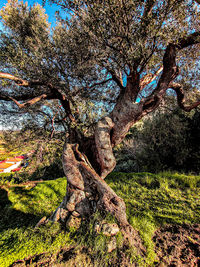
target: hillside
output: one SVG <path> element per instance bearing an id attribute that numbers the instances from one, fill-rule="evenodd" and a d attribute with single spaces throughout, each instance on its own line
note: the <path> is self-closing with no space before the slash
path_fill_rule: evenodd
<path id="1" fill-rule="evenodd" d="M 117 248 L 110 253 L 106 250 L 111 238 L 95 232 L 94 225 L 104 215 L 96 214 L 90 221 L 83 221 L 78 229 L 73 225 L 66 231 L 58 224 L 49 223 L 38 228 L 34 228 L 38 221 L 44 216 L 48 217 L 61 201 L 65 193 L 66 181 L 65 177 L 55 180 L 22 184 L 7 183 L 5 175 L 1 178 L 0 206 L 0 266 L 4 267 L 11 266 L 47 266 L 52 264 L 59 266 L 134 266 L 133 262 L 137 261 L 140 266 L 160 266 L 161 262 L 165 266 L 199 266 L 200 262 L 200 189 L 200 176 L 188 176 L 181 174 L 162 173 L 157 175 L 146 173 L 112 173 L 107 180 L 109 184 L 126 202 L 129 221 L 139 232 L 146 248 L 146 259 L 138 258 L 132 248 L 122 247 L 120 232 L 116 238 Z M 113 218 L 109 216 L 103 219 L 114 223 Z"/>

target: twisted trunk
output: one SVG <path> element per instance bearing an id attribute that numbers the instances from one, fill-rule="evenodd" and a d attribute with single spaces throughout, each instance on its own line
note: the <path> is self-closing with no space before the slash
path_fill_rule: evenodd
<path id="1" fill-rule="evenodd" d="M 66 223 L 72 216 L 77 217 L 88 218 L 97 210 L 103 210 L 112 214 L 117 220 L 125 239 L 131 244 L 137 248 L 139 253 L 144 253 L 144 251 L 141 240 L 138 234 L 128 222 L 126 215 L 126 207 L 124 202 L 107 184 L 104 179 L 114 168 L 116 163 L 112 150 L 111 136 L 114 124 L 111 117 L 105 117 L 97 123 L 94 136 L 90 137 L 79 144 L 66 142 L 64 146 L 63 159 L 62 157 L 64 171 L 67 178 L 67 192 L 63 201 L 51 218 L 55 221 L 60 220 Z"/>

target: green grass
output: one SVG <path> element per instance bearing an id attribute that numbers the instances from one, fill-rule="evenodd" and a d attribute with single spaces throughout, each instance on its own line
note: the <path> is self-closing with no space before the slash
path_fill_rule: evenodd
<path id="1" fill-rule="evenodd" d="M 53 224 L 50 223 L 37 229 L 34 227 L 41 217 L 50 215 L 61 202 L 66 190 L 66 178 L 60 178 L 56 180 L 46 181 L 38 184 L 34 187 L 7 187 L 6 182 L 4 185 L 5 189 L 1 189 L 0 196 L 0 266 L 5 267 L 10 265 L 15 261 L 26 257 L 44 252 L 54 253 L 64 246 L 68 246 L 76 244 L 77 247 L 83 246 L 89 248 L 90 256 L 101 266 L 105 266 L 115 258 L 117 258 L 117 251 L 113 251 L 110 255 L 104 251 L 109 240 L 107 237 L 95 234 L 93 226 L 94 222 L 100 219 L 100 215 L 96 214 L 88 225 L 87 221 L 83 222 L 79 230 L 73 229 L 69 229 L 65 232 L 60 228 L 59 224 Z M 113 173 L 108 176 L 107 181 L 112 188 L 125 200 L 127 207 L 127 213 L 129 221 L 140 233 L 147 250 L 146 266 L 152 266 L 155 260 L 154 245 L 152 241 L 152 235 L 157 228 L 166 224 L 192 224 L 200 222 L 200 176 L 166 173 L 161 174 L 139 173 Z M 119 234 L 117 237 L 118 249 L 120 249 L 122 236 Z M 135 257 L 130 248 L 126 252 L 130 259 Z M 113 221 L 113 217 L 107 216 L 106 221 Z M 143 262 L 140 266 L 145 266 Z"/>
<path id="2" fill-rule="evenodd" d="M 109 175 L 107 181 L 117 194 L 123 198 L 126 204 L 129 222 L 139 231 L 142 238 L 147 249 L 147 264 L 153 264 L 155 259 L 154 246 L 151 238 L 154 232 L 157 228 L 166 224 L 194 224 L 200 222 L 200 176 L 178 174 L 174 174 L 167 172 L 159 174 L 143 173 L 113 173 Z"/>
<path id="3" fill-rule="evenodd" d="M 29 187 L 13 187 L 8 189 L 8 192 L 1 188 L 0 197 L 0 202 L 2 205 L 0 212 L 0 266 L 8 266 L 13 262 L 19 259 L 22 259 L 30 255 L 41 253 L 45 251 L 55 251 L 66 244 L 71 242 L 69 238 L 70 233 L 66 233 L 62 230 L 60 228 L 59 224 L 52 225 L 50 222 L 47 226 L 36 229 L 35 228 L 36 223 L 44 216 L 49 216 L 60 203 L 65 193 L 66 185 L 66 178 L 61 178 L 54 181 L 49 181 L 38 184 L 35 188 Z"/>

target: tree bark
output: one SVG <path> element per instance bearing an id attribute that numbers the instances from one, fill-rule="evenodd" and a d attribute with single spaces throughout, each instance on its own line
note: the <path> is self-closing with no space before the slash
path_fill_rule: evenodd
<path id="1" fill-rule="evenodd" d="M 113 169 L 116 163 L 112 150 L 111 136 L 114 123 L 110 117 L 105 117 L 97 123 L 94 136 L 85 141 L 85 144 L 70 143 L 66 142 L 64 146 L 63 159 L 62 157 L 64 171 L 67 178 L 67 192 L 63 201 L 54 213 L 51 218 L 54 222 L 59 220 L 65 223 L 69 220 L 71 216 L 84 218 L 88 218 L 98 210 L 102 210 L 112 214 L 117 220 L 126 241 L 137 248 L 138 252 L 144 256 L 145 250 L 139 235 L 127 221 L 126 212 L 126 207 L 124 202 L 107 184 L 104 179 Z M 89 146 L 91 150 L 87 150 Z M 89 156 L 90 162 L 88 159 Z"/>

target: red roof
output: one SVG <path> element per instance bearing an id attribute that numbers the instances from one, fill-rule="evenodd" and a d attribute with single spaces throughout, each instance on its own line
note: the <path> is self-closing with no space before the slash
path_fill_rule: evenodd
<path id="1" fill-rule="evenodd" d="M 12 163 L 8 163 L 4 162 L 6 163 L 0 163 L 0 169 L 6 169 L 13 165 Z"/>
<path id="2" fill-rule="evenodd" d="M 22 158 L 17 157 L 14 157 L 6 159 L 6 162 L 18 162 L 22 161 Z"/>

